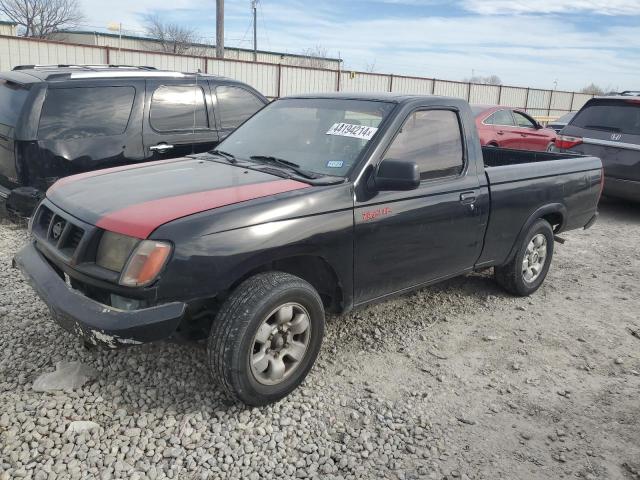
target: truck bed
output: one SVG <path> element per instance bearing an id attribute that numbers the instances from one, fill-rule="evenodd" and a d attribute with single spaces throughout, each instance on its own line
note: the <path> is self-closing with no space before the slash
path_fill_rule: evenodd
<path id="1" fill-rule="evenodd" d="M 504 149 L 492 147 L 482 147 L 485 171 L 490 184 L 495 185 L 507 182 L 519 182 L 539 178 L 597 170 L 601 169 L 601 161 L 596 157 L 548 152 L 538 152 L 519 150 Z"/>
<path id="2" fill-rule="evenodd" d="M 583 227 L 588 224 L 596 211 L 599 195 L 602 163 L 598 158 L 585 156 L 503 149 L 491 147 L 482 147 L 486 177 L 491 199 L 490 215 L 485 236 L 485 246 L 477 265 L 502 263 L 508 257 L 520 233 L 530 218 L 547 218 L 557 232 Z M 538 211 L 544 204 L 553 214 L 546 215 L 546 211 Z"/>
<path id="3" fill-rule="evenodd" d="M 579 155 L 570 155 L 562 153 L 530 151 L 500 148 L 485 146 L 482 149 L 484 163 L 485 167 L 495 167 L 527 163 L 534 163 L 565 159 L 573 157 L 582 157 Z"/>

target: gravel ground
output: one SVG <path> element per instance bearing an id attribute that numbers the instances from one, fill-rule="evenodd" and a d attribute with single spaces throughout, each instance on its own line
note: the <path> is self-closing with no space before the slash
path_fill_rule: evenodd
<path id="1" fill-rule="evenodd" d="M 566 233 L 567 245 L 558 245 L 551 271 L 543 287 L 532 298 L 515 299 L 502 292 L 487 274 L 473 274 L 344 316 L 330 319 L 320 359 L 303 387 L 278 404 L 263 408 L 246 409 L 226 404 L 208 376 L 204 350 L 198 345 L 154 344 L 121 351 L 88 351 L 52 322 L 45 307 L 9 264 L 12 256 L 26 238 L 25 230 L 4 222 L 0 230 L 0 479 L 29 478 L 232 479 L 302 478 L 481 479 L 637 479 L 640 468 L 640 249 L 640 208 L 605 201 L 600 221 L 591 230 Z M 52 372 L 59 361 L 77 361 L 96 370 L 96 379 L 74 390 L 45 393 L 34 391 L 33 382 L 43 373 Z"/>

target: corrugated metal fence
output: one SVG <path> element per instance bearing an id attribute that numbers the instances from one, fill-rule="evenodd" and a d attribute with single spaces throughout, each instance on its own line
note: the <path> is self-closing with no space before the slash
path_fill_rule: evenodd
<path id="1" fill-rule="evenodd" d="M 470 103 L 508 106 L 525 109 L 532 115 L 558 117 L 567 112 L 578 110 L 592 95 L 578 93 L 506 86 L 483 85 L 435 79 L 383 74 L 319 69 L 257 62 L 169 54 L 156 52 L 72 44 L 0 35 L 0 71 L 9 70 L 17 65 L 34 64 L 112 64 L 150 66 L 162 69 L 190 72 L 198 71 L 230 77 L 250 84 L 267 96 L 272 98 L 301 93 L 342 91 L 347 92 L 394 92 L 414 94 L 428 94 L 452 96 L 467 99 Z"/>

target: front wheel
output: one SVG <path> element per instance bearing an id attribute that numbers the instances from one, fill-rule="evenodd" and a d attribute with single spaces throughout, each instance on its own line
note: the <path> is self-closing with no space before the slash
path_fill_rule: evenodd
<path id="1" fill-rule="evenodd" d="M 324 308 L 318 293 L 308 282 L 289 274 L 281 272 L 268 272 L 253 276 L 236 288 L 224 303 L 214 321 L 208 341 L 208 354 L 210 367 L 213 375 L 226 393 L 231 397 L 252 406 L 261 406 L 283 398 L 301 384 L 315 362 L 320 349 L 324 332 Z"/>
<path id="2" fill-rule="evenodd" d="M 524 237 L 513 259 L 506 265 L 495 267 L 495 279 L 501 286 L 514 295 L 523 296 L 531 295 L 540 287 L 547 275 L 553 255 L 554 243 L 554 235 L 551 225 L 545 220 L 539 218 L 529 229 Z"/>

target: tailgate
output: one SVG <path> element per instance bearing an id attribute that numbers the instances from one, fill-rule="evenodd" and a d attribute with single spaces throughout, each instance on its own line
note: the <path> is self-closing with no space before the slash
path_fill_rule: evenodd
<path id="1" fill-rule="evenodd" d="M 11 186 L 17 182 L 15 147 L 15 130 L 29 92 L 28 89 L 21 85 L 4 79 L 0 79 L 0 184 L 7 186 Z"/>

